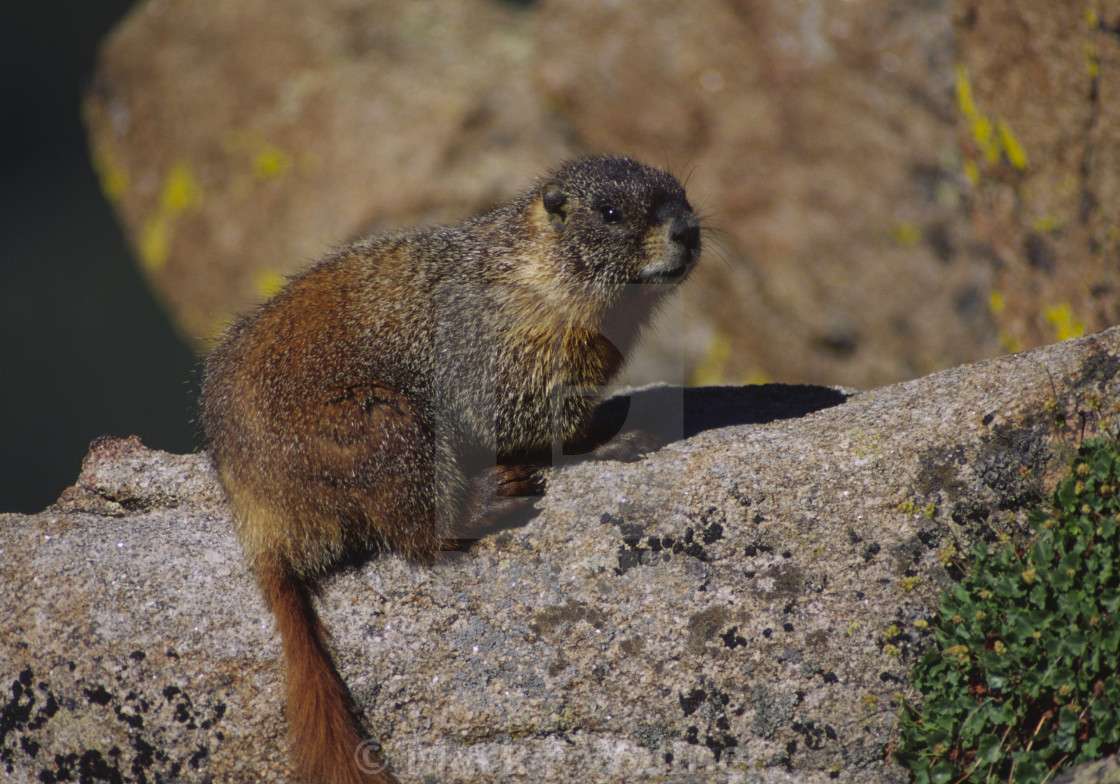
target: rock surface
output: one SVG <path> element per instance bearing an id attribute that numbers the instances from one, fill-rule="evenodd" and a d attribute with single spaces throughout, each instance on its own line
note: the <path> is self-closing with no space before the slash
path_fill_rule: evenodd
<path id="1" fill-rule="evenodd" d="M 1073 769 L 1060 774 L 1053 779 L 1053 784 L 1120 784 L 1120 757 L 1114 756 L 1093 762 L 1080 765 Z"/>
<path id="2" fill-rule="evenodd" d="M 970 205 L 976 238 L 993 255 L 993 314 L 1004 344 L 1012 349 L 1120 322 L 1120 212 L 1120 35 L 1120 4 L 1114 0 L 1085 4 L 1051 3 L 1033 6 L 1009 0 L 957 0 L 952 19 L 961 57 L 957 71 L 961 141 L 965 170 L 972 182 Z"/>
<path id="3" fill-rule="evenodd" d="M 696 0 L 685 8 L 672 0 L 649 0 L 638 15 L 621 3 L 412 0 L 197 0 L 140 3 L 105 43 L 85 108 L 95 163 L 147 275 L 185 337 L 199 344 L 325 249 L 367 230 L 467 217 L 516 191 L 562 156 L 589 151 L 625 152 L 670 167 L 688 178 L 691 195 L 708 219 L 712 252 L 685 293 L 689 322 L 662 331 L 636 363 L 645 379 L 690 378 L 695 384 L 760 379 L 870 387 L 1120 323 L 1119 117 L 1120 4 L 944 0 L 899 5 L 895 0 Z"/>
<path id="4" fill-rule="evenodd" d="M 712 251 L 684 294 L 689 321 L 661 331 L 637 360 L 638 378 L 720 383 L 759 379 L 868 387 L 995 355 L 1001 351 L 989 303 L 994 271 L 993 255 L 974 238 L 968 183 L 962 173 L 954 85 L 955 41 L 948 0 L 903 5 L 891 0 L 785 2 L 714 0 L 646 2 L 638 15 L 625 4 L 539 1 L 520 7 L 496 0 L 320 0 L 196 0 L 139 4 L 106 41 L 85 107 L 95 162 L 145 272 L 184 335 L 199 344 L 327 248 L 367 230 L 465 217 L 517 191 L 563 156 L 590 151 L 624 152 L 669 167 L 688 179 L 691 196 L 708 220 Z"/>
<path id="5" fill-rule="evenodd" d="M 141 3 L 108 39 L 85 108 L 95 162 L 144 271 L 184 334 L 194 342 L 214 336 L 239 311 L 273 292 L 286 275 L 360 232 L 442 219 L 460 219 L 509 195 L 571 150 L 526 78 L 532 42 L 518 12 L 490 0 L 386 2 L 332 0 L 328 2 L 238 0 L 212 3 Z"/>
<path id="6" fill-rule="evenodd" d="M 950 577 L 938 556 L 1021 525 L 1023 509 L 1042 499 L 1081 436 L 1093 433 L 1102 403 L 1120 399 L 1120 329 L 857 394 L 823 387 L 655 388 L 632 392 L 631 420 L 658 426 L 670 443 L 638 463 L 581 463 L 554 470 L 536 517 L 424 568 L 389 555 L 328 579 L 319 600 L 343 674 L 402 782 L 907 782 L 889 756 L 900 699 L 928 617 Z M 41 515 L 0 515 L 0 769 L 9 781 L 286 781 L 278 642 L 240 556 L 217 485 L 203 456 L 154 453 L 132 438 L 94 443 L 77 483 Z"/>

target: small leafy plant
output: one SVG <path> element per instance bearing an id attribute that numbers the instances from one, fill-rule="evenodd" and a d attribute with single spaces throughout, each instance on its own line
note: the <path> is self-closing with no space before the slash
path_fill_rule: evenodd
<path id="1" fill-rule="evenodd" d="M 898 761 L 911 769 L 916 784 L 944 784 L 950 782 L 1046 782 L 1065 765 L 1097 759 L 1120 748 L 1120 450 L 1115 439 L 1085 441 L 1051 499 L 1052 509 L 1029 514 L 1037 536 L 1028 550 L 1007 542 L 990 553 L 982 542 L 974 548 L 972 573 L 945 593 L 941 612 L 932 626 L 933 643 L 916 666 L 912 682 L 925 699 L 919 709 L 907 705 L 900 722 Z"/>

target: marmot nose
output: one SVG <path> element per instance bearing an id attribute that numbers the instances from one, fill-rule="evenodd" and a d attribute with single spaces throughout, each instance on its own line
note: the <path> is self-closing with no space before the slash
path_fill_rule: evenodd
<path id="1" fill-rule="evenodd" d="M 683 213 L 672 218 L 669 227 L 669 236 L 670 240 L 681 245 L 689 251 L 696 251 L 700 243 L 700 229 L 698 219 L 691 213 Z"/>

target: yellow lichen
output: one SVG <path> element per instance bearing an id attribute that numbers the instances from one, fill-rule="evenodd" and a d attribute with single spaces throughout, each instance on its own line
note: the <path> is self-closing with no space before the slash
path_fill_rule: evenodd
<path id="1" fill-rule="evenodd" d="M 956 92 L 959 110 L 963 116 L 971 120 L 979 116 L 973 97 L 970 78 L 967 67 L 962 64 L 958 64 L 955 69 L 956 83 Z"/>
<path id="2" fill-rule="evenodd" d="M 993 290 L 989 295 L 989 310 L 994 315 L 999 315 L 1006 309 L 1006 298 L 1001 292 Z"/>
<path id="3" fill-rule="evenodd" d="M 969 123 L 970 130 L 973 138 L 984 157 L 993 162 L 998 159 L 999 151 L 998 147 L 994 142 L 991 121 L 979 111 L 975 103 L 968 69 L 962 64 L 958 64 L 955 70 L 956 78 L 956 92 L 959 111 Z"/>
<path id="4" fill-rule="evenodd" d="M 943 566 L 948 566 L 957 555 L 958 553 L 957 549 L 953 543 L 951 543 L 939 551 L 937 558 L 938 562 Z"/>
<path id="5" fill-rule="evenodd" d="M 143 266 L 149 270 L 156 270 L 165 264 L 170 254 L 170 230 L 168 217 L 162 213 L 156 213 L 148 217 L 142 225 L 138 242 L 138 252 Z"/>
<path id="6" fill-rule="evenodd" d="M 286 278 L 274 270 L 266 269 L 257 272 L 254 277 L 253 284 L 254 290 L 261 299 L 269 299 L 281 289 L 286 282 Z"/>
<path id="7" fill-rule="evenodd" d="M 1016 170 L 1023 171 L 1028 167 L 1029 162 L 1026 150 L 1007 122 L 1001 118 L 993 119 L 980 111 L 976 104 L 967 67 L 959 63 L 956 68 L 956 91 L 958 108 L 964 118 L 968 121 L 971 134 L 978 149 L 985 160 L 990 164 L 996 164 L 1002 156 Z M 974 186 L 979 181 L 979 172 L 973 163 L 971 168 L 966 160 L 965 167 L 965 175 Z"/>
<path id="8" fill-rule="evenodd" d="M 234 159 L 234 170 L 238 172 L 231 183 L 230 189 L 235 197 L 246 197 L 260 184 L 280 179 L 297 170 L 302 170 L 310 167 L 311 159 L 307 156 L 296 157 L 293 153 L 276 143 L 266 140 L 262 131 L 256 128 L 243 128 L 229 131 L 222 140 L 222 146 L 225 153 Z"/>
<path id="9" fill-rule="evenodd" d="M 896 244 L 902 247 L 912 247 L 917 245 L 923 240 L 923 234 L 921 228 L 914 224 L 909 222 L 898 222 L 891 228 L 890 233 L 891 240 Z"/>
<path id="10" fill-rule="evenodd" d="M 999 118 L 996 124 L 1000 145 L 1009 163 L 1017 170 L 1023 171 L 1028 167 L 1029 163 L 1025 149 L 1020 141 L 1015 135 L 1005 120 Z"/>
<path id="11" fill-rule="evenodd" d="M 718 384 L 725 382 L 725 368 L 732 349 L 730 340 L 721 333 L 717 333 L 712 338 L 703 357 L 692 374 L 690 384 L 696 386 Z"/>
<path id="12" fill-rule="evenodd" d="M 174 222 L 185 213 L 199 209 L 203 201 L 203 190 L 187 162 L 180 161 L 173 164 L 165 176 L 160 189 L 156 210 L 146 218 L 141 228 L 138 244 L 138 251 L 143 265 L 149 270 L 155 270 L 163 266 L 170 256 Z"/>
<path id="13" fill-rule="evenodd" d="M 1035 218 L 1032 223 L 1032 228 L 1035 233 L 1040 234 L 1053 234 L 1061 230 L 1063 223 L 1061 216 L 1051 215 L 1042 215 Z"/>
<path id="14" fill-rule="evenodd" d="M 963 172 L 970 185 L 975 186 L 979 183 L 980 176 L 979 169 L 973 161 L 965 158 L 963 165 Z"/>
<path id="15" fill-rule="evenodd" d="M 1086 66 L 1090 78 L 1095 79 L 1099 77 L 1100 73 L 1100 67 L 1099 56 L 1094 42 L 1085 42 L 1085 48 Z"/>
<path id="16" fill-rule="evenodd" d="M 253 172 L 257 180 L 264 181 L 280 178 L 286 174 L 293 168 L 294 162 L 293 156 L 285 150 L 274 144 L 264 142 L 255 151 L 253 157 Z"/>
<path id="17" fill-rule="evenodd" d="M 998 334 L 998 340 L 1005 350 L 1010 353 L 1015 353 L 1023 350 L 1024 346 L 1021 339 L 1015 335 L 1005 330 L 1001 330 Z"/>
<path id="18" fill-rule="evenodd" d="M 878 433 L 866 433 L 861 429 L 857 429 L 853 434 L 853 441 L 850 447 L 857 457 L 863 457 L 880 449 L 882 436 Z"/>
<path id="19" fill-rule="evenodd" d="M 996 163 L 1000 156 L 1000 147 L 996 136 L 993 131 L 992 121 L 987 117 L 982 115 L 971 120 L 971 128 L 973 137 L 986 160 L 992 164 Z"/>
<path id="20" fill-rule="evenodd" d="M 770 383 L 770 378 L 766 372 L 760 369 L 753 369 L 744 375 L 742 381 L 743 385 L 760 385 Z"/>
<path id="21" fill-rule="evenodd" d="M 1083 335 L 1086 329 L 1085 324 L 1076 318 L 1070 305 L 1066 302 L 1061 302 L 1047 308 L 1044 312 L 1044 317 L 1047 323 L 1053 328 L 1055 340 L 1060 341 Z"/>
<path id="22" fill-rule="evenodd" d="M 160 196 L 160 209 L 168 218 L 174 218 L 202 205 L 203 191 L 187 162 L 179 161 L 172 165 L 165 178 Z"/>
<path id="23" fill-rule="evenodd" d="M 118 164 L 114 156 L 106 146 L 98 144 L 93 153 L 93 165 L 98 177 L 101 188 L 105 196 L 112 201 L 116 201 L 125 195 L 129 186 L 128 171 Z"/>

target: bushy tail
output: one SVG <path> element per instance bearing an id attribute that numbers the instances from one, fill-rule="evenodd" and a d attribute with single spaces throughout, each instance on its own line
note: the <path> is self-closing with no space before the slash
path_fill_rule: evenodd
<path id="1" fill-rule="evenodd" d="M 398 784 L 367 743 L 368 736 L 356 716 L 351 697 L 336 669 L 325 646 L 326 630 L 314 609 L 308 588 L 277 565 L 258 570 L 258 579 L 265 597 L 274 613 L 282 640 L 286 669 L 287 705 L 293 761 L 300 776 L 311 784 Z"/>

